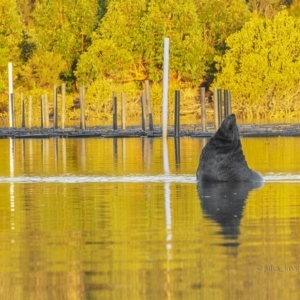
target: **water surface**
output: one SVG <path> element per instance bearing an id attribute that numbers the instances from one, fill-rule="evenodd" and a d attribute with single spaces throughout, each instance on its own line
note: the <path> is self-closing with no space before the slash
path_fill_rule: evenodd
<path id="1" fill-rule="evenodd" d="M 1 157 L 0 174 L 0 292 L 3 299 L 253 299 L 253 294 L 258 299 L 298 299 L 300 269 L 299 252 L 300 211 L 299 200 L 300 190 L 299 137 L 280 137 L 276 138 L 242 138 L 243 147 L 249 166 L 262 174 L 266 180 L 262 186 L 243 184 L 226 185 L 222 184 L 208 185 L 197 184 L 195 176 L 200 153 L 207 139 L 181 138 L 179 142 L 170 138 L 165 147 L 161 138 L 93 139 L 52 139 L 0 140 Z"/>

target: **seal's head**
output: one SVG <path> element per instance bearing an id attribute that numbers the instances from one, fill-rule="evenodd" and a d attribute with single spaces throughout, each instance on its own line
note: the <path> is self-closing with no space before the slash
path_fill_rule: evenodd
<path id="1" fill-rule="evenodd" d="M 222 142 L 230 142 L 230 143 L 234 142 L 239 141 L 239 134 L 238 127 L 236 121 L 236 117 L 234 114 L 230 114 L 225 118 L 217 132 L 215 133 L 214 138 L 216 138 L 222 140 L 224 141 Z"/>

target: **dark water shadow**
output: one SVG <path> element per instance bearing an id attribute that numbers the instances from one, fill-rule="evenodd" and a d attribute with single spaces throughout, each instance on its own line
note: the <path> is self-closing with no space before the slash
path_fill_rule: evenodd
<path id="1" fill-rule="evenodd" d="M 237 240 L 240 232 L 240 223 L 243 215 L 243 211 L 250 191 L 259 188 L 263 185 L 263 182 L 217 182 L 197 181 L 197 188 L 201 206 L 205 215 L 216 222 L 221 226 L 221 233 L 225 238 L 230 240 L 226 246 L 238 246 Z"/>

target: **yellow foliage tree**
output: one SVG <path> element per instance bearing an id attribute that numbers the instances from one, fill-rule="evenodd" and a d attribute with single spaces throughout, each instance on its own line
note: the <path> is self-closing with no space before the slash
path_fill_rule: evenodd
<path id="1" fill-rule="evenodd" d="M 300 19 L 288 15 L 287 10 L 279 13 L 272 19 L 266 19 L 254 14 L 250 21 L 246 23 L 242 30 L 231 35 L 227 40 L 228 49 L 223 57 L 216 57 L 216 61 L 218 72 L 214 85 L 231 90 L 233 98 L 233 104 L 235 112 L 250 117 L 254 115 L 259 116 L 270 116 L 274 117 L 293 116 L 299 112 L 300 104 L 299 100 L 300 92 L 300 73 L 298 72 L 300 65 Z"/>

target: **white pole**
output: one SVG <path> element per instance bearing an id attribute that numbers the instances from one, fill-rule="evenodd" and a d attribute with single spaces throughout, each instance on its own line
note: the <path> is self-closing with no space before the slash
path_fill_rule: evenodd
<path id="1" fill-rule="evenodd" d="M 9 62 L 8 65 L 8 77 L 9 93 L 8 97 L 9 103 L 9 126 L 11 127 L 13 126 L 12 111 L 11 95 L 13 94 L 13 71 L 12 62 Z"/>
<path id="2" fill-rule="evenodd" d="M 162 134 L 163 138 L 167 138 L 168 115 L 168 83 L 169 63 L 169 38 L 164 38 L 164 53 L 163 72 L 163 105 L 162 124 Z"/>

